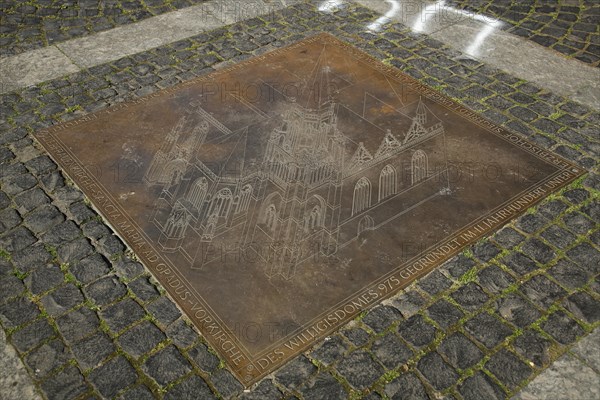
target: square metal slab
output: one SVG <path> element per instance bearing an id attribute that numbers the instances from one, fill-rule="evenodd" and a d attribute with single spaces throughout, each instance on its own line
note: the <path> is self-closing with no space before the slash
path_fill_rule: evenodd
<path id="1" fill-rule="evenodd" d="M 158 279 L 242 382 L 249 386 L 363 311 L 397 292 L 483 236 L 489 234 L 555 190 L 578 178 L 584 171 L 565 160 L 497 126 L 428 87 L 325 33 L 178 86 L 36 133 L 37 138 L 67 174 L 77 183 L 100 213 Z"/>

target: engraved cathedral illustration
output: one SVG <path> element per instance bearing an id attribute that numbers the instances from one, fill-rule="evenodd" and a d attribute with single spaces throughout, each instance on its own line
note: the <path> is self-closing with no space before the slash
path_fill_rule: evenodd
<path id="1" fill-rule="evenodd" d="M 419 203 L 448 190 L 448 181 L 442 178 L 447 171 L 444 126 L 421 99 L 404 107 L 395 117 L 404 120 L 399 131 L 384 128 L 370 129 L 368 141 L 345 133 L 339 125 L 377 124 L 330 97 L 310 109 L 289 98 L 282 116 L 270 118 L 272 128 L 265 132 L 265 124 L 254 125 L 232 132 L 198 104 L 193 104 L 167 136 L 165 142 L 153 158 L 144 178 L 146 184 L 158 193 L 152 220 L 160 231 L 159 245 L 164 252 L 177 252 L 189 261 L 191 268 L 205 268 L 206 264 L 222 262 L 222 250 L 240 248 L 262 266 L 267 277 L 292 278 L 303 263 L 316 256 L 331 257 L 344 247 L 358 244 L 368 235 Z M 213 253 L 199 251 L 207 243 L 222 249 Z"/>

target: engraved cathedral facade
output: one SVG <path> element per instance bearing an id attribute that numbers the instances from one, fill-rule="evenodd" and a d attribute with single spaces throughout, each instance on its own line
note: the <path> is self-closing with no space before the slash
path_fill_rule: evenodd
<path id="1" fill-rule="evenodd" d="M 332 257 L 340 248 L 354 244 L 421 201 L 443 192 L 449 186 L 441 177 L 446 171 L 444 125 L 421 100 L 410 105 L 402 131 L 395 132 L 389 129 L 375 129 L 364 142 L 342 131 L 339 119 L 345 118 L 346 126 L 368 121 L 342 104 L 329 100 L 316 109 L 309 109 L 293 101 L 267 132 L 253 125 L 232 133 L 198 105 L 192 106 L 167 136 L 161 148 L 154 157 L 143 179 L 158 197 L 151 219 L 161 233 L 158 242 L 162 251 L 182 254 L 193 268 L 203 268 L 206 264 L 222 262 L 223 252 L 243 249 L 246 255 L 262 265 L 267 276 L 291 279 L 304 262 L 315 256 Z M 221 250 L 213 254 L 198 250 L 208 243 Z"/>

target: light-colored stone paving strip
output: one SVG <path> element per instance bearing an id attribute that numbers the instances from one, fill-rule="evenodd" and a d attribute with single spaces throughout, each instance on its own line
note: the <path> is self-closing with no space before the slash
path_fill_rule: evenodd
<path id="1" fill-rule="evenodd" d="M 7 343 L 4 330 L 0 328 L 0 398 L 4 400 L 37 400 L 42 398 L 36 391 L 34 384 L 26 370 L 24 365 L 17 355 L 16 351 L 11 345 Z"/>
<path id="2" fill-rule="evenodd" d="M 0 60 L 0 93 L 5 93 L 53 79 L 84 69 L 112 61 L 186 38 L 233 23 L 276 11 L 302 1 L 299 0 L 214 0 L 202 4 L 163 14 L 135 23 L 119 27 L 93 35 L 66 41 L 53 46 L 27 52 Z"/>
<path id="3" fill-rule="evenodd" d="M 559 400 L 587 400 L 600 399 L 600 353 L 600 329 L 596 329 L 593 333 L 581 341 L 571 350 L 572 354 L 566 353 L 547 369 L 538 376 L 519 393 L 515 396 L 513 400 L 542 400 L 546 399 Z"/>
<path id="4" fill-rule="evenodd" d="M 502 30 L 503 23 L 490 17 L 471 13 L 445 6 L 443 1 L 414 0 L 409 2 L 398 0 L 354 0 L 355 2 L 385 15 L 385 18 L 369 27 L 376 32 L 383 23 L 390 21 L 399 22 L 418 32 L 427 34 L 451 47 L 485 63 L 503 70 L 517 77 L 536 84 L 543 88 L 572 99 L 596 110 L 600 109 L 600 70 L 577 60 L 567 58 L 554 51 Z M 345 1 L 336 1 L 341 6 Z"/>
<path id="5" fill-rule="evenodd" d="M 8 92 L 49 80 L 55 79 L 68 74 L 76 72 L 80 70 L 70 59 L 57 48 L 53 46 L 38 49 L 30 51 L 13 56 L 0 59 L 0 93 L 4 93 Z"/>

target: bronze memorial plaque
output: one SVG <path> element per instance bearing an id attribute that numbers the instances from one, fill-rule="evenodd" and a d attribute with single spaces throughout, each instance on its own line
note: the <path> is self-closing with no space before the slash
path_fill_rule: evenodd
<path id="1" fill-rule="evenodd" d="M 489 234 L 545 196 L 583 174 L 584 170 L 496 125 L 415 80 L 325 33 L 169 89 L 38 132 L 36 137 L 167 290 L 238 377 L 248 386 L 365 310 L 409 284 L 483 236 Z"/>

